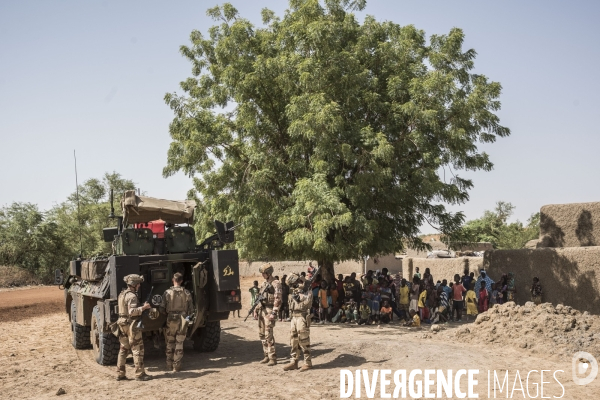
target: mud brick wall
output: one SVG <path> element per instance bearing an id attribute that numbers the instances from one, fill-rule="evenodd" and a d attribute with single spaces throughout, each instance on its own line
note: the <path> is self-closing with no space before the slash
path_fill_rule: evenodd
<path id="1" fill-rule="evenodd" d="M 270 263 L 274 268 L 274 275 L 277 275 L 281 277 L 285 274 L 289 275 L 290 273 L 294 272 L 298 273 L 307 271 L 308 267 L 309 261 L 271 261 Z M 334 269 L 335 273 L 348 274 L 355 272 L 360 276 L 364 267 L 364 263 L 356 261 L 348 261 L 340 263 L 334 263 Z M 242 261 L 239 264 L 240 272 L 240 276 L 254 276 L 259 277 L 259 268 L 265 261 L 248 262 Z M 317 261 L 312 261 L 314 267 L 317 265 Z"/>
<path id="2" fill-rule="evenodd" d="M 466 268 L 471 272 L 475 272 L 476 278 L 479 274 L 479 270 L 483 267 L 483 258 L 479 257 L 459 257 L 457 258 L 433 258 L 429 259 L 419 258 L 405 258 L 403 261 L 403 277 L 412 280 L 417 266 L 422 276 L 426 268 L 429 268 L 435 282 L 445 279 L 452 283 L 454 275 L 458 274 L 462 277 Z"/>
<path id="3" fill-rule="evenodd" d="M 511 250 L 495 250 L 486 252 L 484 258 L 484 266 L 492 278 L 496 280 L 504 273 L 512 272 L 516 273 L 516 299 L 518 304 L 523 304 L 530 299 L 529 287 L 534 276 L 539 277 L 543 290 L 542 302 L 550 302 L 555 305 L 560 304 L 571 306 L 581 311 L 588 311 L 595 314 L 600 314 L 600 247 L 546 248 Z"/>
<path id="4" fill-rule="evenodd" d="M 600 246 L 600 202 L 595 202 L 591 203 L 581 203 L 546 205 L 540 209 L 540 242 L 537 247 L 567 247 Z"/>

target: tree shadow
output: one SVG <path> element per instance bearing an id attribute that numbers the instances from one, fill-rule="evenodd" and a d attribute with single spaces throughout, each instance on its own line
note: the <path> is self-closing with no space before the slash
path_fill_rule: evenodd
<path id="1" fill-rule="evenodd" d="M 596 246 L 595 239 L 593 233 L 593 226 L 592 215 L 590 211 L 586 210 L 582 210 L 578 218 L 576 231 L 575 232 L 581 246 Z"/>
<path id="2" fill-rule="evenodd" d="M 540 231 L 542 238 L 541 243 L 543 247 L 563 247 L 565 234 L 563 230 L 558 226 L 553 218 L 546 214 L 542 212 L 540 215 Z"/>
<path id="3" fill-rule="evenodd" d="M 153 347 L 152 342 L 146 341 L 144 362 L 149 372 L 153 373 L 153 377 L 185 379 L 198 377 L 216 372 L 220 369 L 251 363 L 257 363 L 264 357 L 260 340 L 249 340 L 234 333 L 237 327 L 233 326 L 222 330 L 220 344 L 216 351 L 208 353 L 197 352 L 193 348 L 193 343 L 188 339 L 184 344 L 183 371 L 176 374 L 170 374 L 164 370 L 165 362 L 165 354 L 164 349 L 157 349 Z M 278 342 L 276 337 L 276 347 L 279 362 L 289 357 L 292 348 L 286 344 Z M 313 358 L 322 356 L 332 352 L 334 348 L 314 348 L 322 343 L 316 342 L 311 344 L 311 354 Z M 196 370 L 202 370 L 199 372 L 191 372 Z M 130 358 L 127 362 L 133 362 Z"/>
<path id="4" fill-rule="evenodd" d="M 348 354 L 340 354 L 334 359 L 322 364 L 318 364 L 314 365 L 314 368 L 323 369 L 333 369 L 348 368 L 356 366 L 363 366 L 367 361 L 364 357 Z M 372 362 L 377 364 L 378 363 L 388 361 L 383 359 L 382 361 Z"/>

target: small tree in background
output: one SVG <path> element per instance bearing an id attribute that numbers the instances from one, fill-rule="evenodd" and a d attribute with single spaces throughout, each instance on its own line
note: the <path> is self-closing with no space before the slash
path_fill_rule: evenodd
<path id="1" fill-rule="evenodd" d="M 282 19 L 266 8 L 262 12 L 264 27 L 255 27 L 229 4 L 209 9 L 208 14 L 221 23 L 210 28 L 206 36 L 195 30 L 191 35 L 191 46 L 181 46 L 181 52 L 192 64 L 192 76 L 180 84 L 185 95 L 169 93 L 164 98 L 175 114 L 170 127 L 171 141 L 164 176 L 180 171 L 194 177 L 194 192 L 199 204 L 198 236 L 212 232 L 212 218 L 230 219 L 243 223 L 236 240 L 243 257 L 279 259 L 316 259 L 324 268 L 325 279 L 332 279 L 334 261 L 398 252 L 405 243 L 417 249 L 427 246 L 418 238 L 420 225 L 428 223 L 445 233 L 458 229 L 465 218 L 462 213 L 450 213 L 442 203 L 458 204 L 467 201 L 472 182 L 459 176 L 457 170 L 491 170 L 493 166 L 486 153 L 478 151 L 477 143 L 490 143 L 509 134 L 494 112 L 499 110 L 501 85 L 473 72 L 475 50 L 463 50 L 464 33 L 455 28 L 445 35 L 432 35 L 428 43 L 424 31 L 369 17 L 360 24 L 352 11 L 365 9 L 365 0 L 292 0 Z"/>
<path id="2" fill-rule="evenodd" d="M 44 280 L 48 280 L 55 268 L 63 268 L 70 257 L 70 249 L 63 236 L 59 225 L 50 218 L 47 213 L 39 211 L 36 205 L 28 203 L 14 203 L 0 209 L 0 265 L 17 266 L 26 269 Z"/>
<path id="3" fill-rule="evenodd" d="M 122 178 L 119 173 L 105 173 L 102 179 L 90 178 L 79 186 L 79 217 L 76 193 L 70 194 L 66 201 L 53 208 L 50 212 L 50 216 L 61 227 L 61 233 L 72 252 L 72 257 L 82 252 L 84 256 L 89 257 L 96 254 L 103 254 L 112 253 L 111 244 L 104 242 L 102 235 L 102 228 L 116 226 L 116 221 L 107 219 L 110 212 L 110 189 L 113 189 L 115 196 L 115 212 L 120 216 L 120 200 L 123 193 L 127 190 L 135 190 L 135 185 L 133 181 Z M 80 231 L 82 242 L 80 250 Z"/>
<path id="4" fill-rule="evenodd" d="M 509 202 L 498 201 L 493 211 L 486 210 L 481 218 L 468 221 L 461 228 L 444 238 L 444 242 L 450 242 L 455 247 L 459 247 L 464 244 L 476 242 L 488 242 L 492 244 L 494 248 L 501 249 L 519 249 L 524 247 L 526 243 L 530 240 L 539 238 L 539 230 L 540 216 L 539 212 L 531 215 L 526 225 L 519 221 L 508 223 L 508 219 L 512 216 L 515 207 Z"/>

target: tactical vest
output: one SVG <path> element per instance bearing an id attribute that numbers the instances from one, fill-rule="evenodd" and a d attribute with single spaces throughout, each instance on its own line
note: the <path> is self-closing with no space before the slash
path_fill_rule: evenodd
<path id="1" fill-rule="evenodd" d="M 272 284 L 272 282 L 269 283 L 271 283 L 270 287 L 266 290 L 265 294 L 265 298 L 261 304 L 265 307 L 272 308 L 274 305 L 275 295 L 274 297 L 275 290 Z M 264 289 L 264 288 L 267 284 L 266 280 L 262 285 L 261 289 L 261 293 Z"/>
<path id="2" fill-rule="evenodd" d="M 173 313 L 181 314 L 187 311 L 187 295 L 182 287 L 171 287 L 167 295 L 166 304 L 166 312 L 170 314 Z"/>
<path id="3" fill-rule="evenodd" d="M 129 309 L 128 305 L 126 301 L 126 297 L 128 293 L 132 293 L 135 297 L 135 293 L 134 293 L 128 289 L 124 289 L 119 295 L 118 299 L 119 315 L 120 318 L 125 318 L 127 323 L 128 322 L 129 322 L 138 318 L 138 317 L 133 316 L 129 316 Z"/>
<path id="4" fill-rule="evenodd" d="M 288 303 L 289 308 L 290 312 L 294 315 L 301 315 L 306 316 L 306 315 L 312 304 L 308 300 L 307 296 L 302 296 L 305 298 L 301 302 L 297 302 L 291 297 Z M 294 289 L 293 295 L 304 293 L 299 289 Z"/>

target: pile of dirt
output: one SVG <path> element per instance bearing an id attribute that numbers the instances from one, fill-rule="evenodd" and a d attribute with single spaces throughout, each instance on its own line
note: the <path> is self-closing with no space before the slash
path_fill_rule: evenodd
<path id="1" fill-rule="evenodd" d="M 524 349 L 531 349 L 532 353 L 542 352 L 562 356 L 569 356 L 578 351 L 585 351 L 600 359 L 600 316 L 591 315 L 587 312 L 582 313 L 570 307 L 560 304 L 555 307 L 550 303 L 546 303 L 536 306 L 533 302 L 528 302 L 523 306 L 516 305 L 513 301 L 502 305 L 495 305 L 486 312 L 478 315 L 474 324 L 463 326 L 457 330 L 456 335 L 461 341 L 481 343 L 487 343 L 493 346 L 509 346 Z"/>

